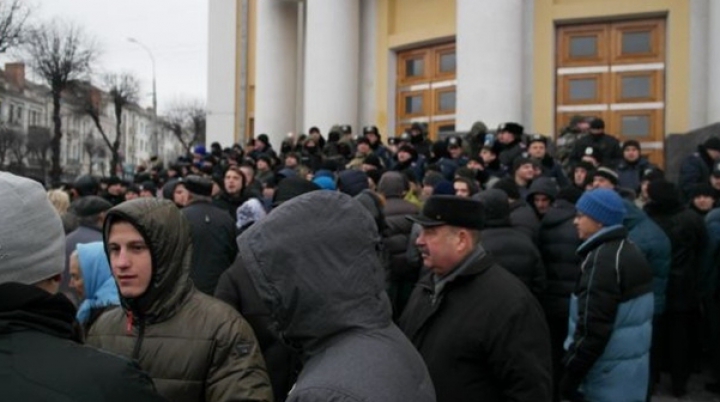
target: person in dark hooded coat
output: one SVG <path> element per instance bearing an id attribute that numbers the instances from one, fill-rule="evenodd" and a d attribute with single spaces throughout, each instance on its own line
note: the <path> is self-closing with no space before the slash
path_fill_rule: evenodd
<path id="1" fill-rule="evenodd" d="M 417 215 L 420 211 L 415 205 L 403 199 L 409 188 L 408 182 L 400 172 L 386 172 L 381 179 L 377 191 L 384 196 L 386 201 L 384 211 L 387 228 L 385 235 L 385 245 L 390 256 L 390 284 L 389 293 L 393 306 L 394 316 L 399 317 L 419 276 L 420 266 L 412 264 L 407 260 L 407 250 L 414 245 L 410 244 L 410 236 L 412 229 L 412 223 L 406 219 L 406 215 Z"/>
<path id="2" fill-rule="evenodd" d="M 545 270 L 540 253 L 535 245 L 527 236 L 523 236 L 520 231 L 512 226 L 510 220 L 510 208 L 506 194 L 502 190 L 491 189 L 480 193 L 479 198 L 484 205 L 486 218 L 485 227 L 481 232 L 483 246 L 498 262 L 502 266 L 522 281 L 535 296 L 539 298 L 544 293 L 546 277 Z"/>
<path id="3" fill-rule="evenodd" d="M 511 178 L 506 178 L 498 181 L 492 188 L 503 191 L 507 195 L 510 205 L 510 219 L 512 226 L 517 228 L 537 244 L 540 225 L 540 223 L 534 210 L 526 202 L 521 196 L 520 192 L 516 183 Z"/>
<path id="4" fill-rule="evenodd" d="M 681 164 L 678 181 L 678 185 L 685 200 L 689 200 L 690 195 L 693 185 L 697 184 L 708 183 L 715 163 L 720 159 L 720 138 L 716 137 L 711 137 L 698 147 L 696 152 L 684 158 Z"/>
<path id="5" fill-rule="evenodd" d="M 562 361 L 565 351 L 563 345 L 568 332 L 568 323 L 570 300 L 573 291 L 581 272 L 580 266 L 581 260 L 576 251 L 581 242 L 573 222 L 577 212 L 574 205 L 581 193 L 574 192 L 572 186 L 559 192 L 556 200 L 542 218 L 539 236 L 539 245 L 546 273 L 546 286 L 545 291 L 540 298 L 546 317 L 550 331 L 552 350 L 554 386 L 555 384 L 554 400 L 558 401 L 560 397 L 558 387 L 561 375 Z"/>
<path id="6" fill-rule="evenodd" d="M 670 372 L 672 380 L 672 391 L 675 396 L 679 397 L 685 394 L 692 367 L 692 329 L 699 307 L 698 279 L 702 254 L 707 242 L 707 231 L 701 216 L 682 205 L 677 187 L 672 183 L 661 180 L 649 182 L 648 189 L 649 201 L 643 209 L 650 217 L 665 233 L 670 240 L 672 253 L 670 273 L 666 293 L 666 308 L 663 325 L 664 344 L 662 348 L 662 352 L 670 366 Z"/>
<path id="7" fill-rule="evenodd" d="M 239 237 L 240 258 L 265 305 L 272 311 L 274 324 L 284 342 L 300 352 L 304 366 L 288 398 L 289 402 L 320 401 L 352 402 L 357 401 L 378 402 L 435 401 L 433 386 L 421 357 L 408 340 L 392 322 L 390 305 L 384 287 L 384 273 L 377 254 L 380 239 L 374 219 L 358 202 L 339 192 L 318 191 L 302 195 L 284 204 Z"/>
<path id="8" fill-rule="evenodd" d="M 262 353 L 265 359 L 266 365 L 272 386 L 275 402 L 284 402 L 296 378 L 296 374 L 299 364 L 298 354 L 281 342 L 279 336 L 272 323 L 272 312 L 263 302 L 254 286 L 242 259 L 238 256 L 233 263 L 221 276 L 215 291 L 215 297 L 225 302 L 237 310 L 248 322 L 256 335 Z M 282 179 L 273 197 L 273 207 L 276 208 L 288 201 L 303 194 L 320 189 L 315 183 L 295 177 Z M 244 229 L 250 229 L 251 225 Z"/>

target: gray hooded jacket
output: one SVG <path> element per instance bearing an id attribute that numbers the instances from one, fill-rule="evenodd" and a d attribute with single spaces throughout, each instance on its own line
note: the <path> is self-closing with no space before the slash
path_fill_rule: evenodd
<path id="1" fill-rule="evenodd" d="M 435 402 L 434 390 L 423 360 L 408 340 L 392 322 L 389 302 L 384 290 L 384 273 L 377 254 L 380 237 L 371 215 L 357 201 L 339 192 L 309 192 L 285 203 L 262 221 L 254 225 L 239 237 L 240 256 L 265 304 L 270 308 L 278 332 L 286 343 L 299 350 L 305 365 L 288 398 L 288 402 L 331 401 Z"/>

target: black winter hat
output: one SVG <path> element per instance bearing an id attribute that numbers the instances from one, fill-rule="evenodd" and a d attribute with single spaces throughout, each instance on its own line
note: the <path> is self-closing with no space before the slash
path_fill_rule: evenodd
<path id="1" fill-rule="evenodd" d="M 203 177 L 196 175 L 189 175 L 178 182 L 182 183 L 189 192 L 198 195 L 208 197 L 212 195 L 213 183 L 212 181 Z"/>
<path id="2" fill-rule="evenodd" d="M 277 206 L 296 197 L 306 193 L 321 189 L 318 185 L 310 181 L 297 177 L 289 177 L 282 180 L 277 187 L 273 199 L 273 206 Z"/>
<path id="3" fill-rule="evenodd" d="M 353 197 L 359 194 L 361 191 L 369 188 L 368 177 L 366 173 L 358 170 L 346 170 L 339 173 L 337 183 L 338 190 Z"/>
<path id="4" fill-rule="evenodd" d="M 92 195 L 82 197 L 72 203 L 70 209 L 77 217 L 87 217 L 99 214 L 99 213 L 104 212 L 112 208 L 113 206 L 110 202 L 101 197 Z"/>
<path id="5" fill-rule="evenodd" d="M 429 227 L 447 225 L 477 230 L 483 230 L 485 223 L 484 208 L 482 202 L 469 198 L 465 198 L 449 195 L 432 196 L 426 201 L 420 214 L 411 216 L 411 215 L 406 216 L 407 219 L 424 227 Z"/>
<path id="6" fill-rule="evenodd" d="M 714 198 L 712 199 L 717 199 L 717 193 L 715 189 L 709 184 L 705 183 L 699 183 L 691 187 L 690 191 L 690 195 L 691 199 L 700 196 L 706 196 Z"/>
<path id="7" fill-rule="evenodd" d="M 679 194 L 677 188 L 673 183 L 663 180 L 656 180 L 650 182 L 648 186 L 648 195 L 651 200 L 661 205 L 672 206 L 676 205 L 680 203 Z"/>
<path id="8" fill-rule="evenodd" d="M 595 177 L 596 176 L 602 177 L 610 181 L 613 185 L 617 186 L 619 181 L 619 178 L 617 173 L 613 170 L 607 167 L 602 167 L 598 168 L 594 173 Z"/>
<path id="9" fill-rule="evenodd" d="M 528 138 L 528 145 L 529 145 L 535 142 L 541 142 L 546 145 L 548 144 L 548 138 L 540 134 L 534 134 Z"/>
<path id="10" fill-rule="evenodd" d="M 528 194 L 526 200 L 531 203 L 535 194 L 543 194 L 547 196 L 552 200 L 556 200 L 558 193 L 558 187 L 556 183 L 552 178 L 546 177 L 539 177 L 532 182 L 530 186 Z"/>
<path id="11" fill-rule="evenodd" d="M 523 135 L 524 131 L 524 127 L 521 125 L 513 122 L 509 122 L 504 124 L 498 129 L 498 132 L 501 132 L 505 131 L 509 132 L 515 136 L 515 138 L 519 138 Z"/>
<path id="12" fill-rule="evenodd" d="M 720 138 L 716 137 L 709 137 L 703 144 L 706 149 L 714 150 L 716 151 L 720 151 Z"/>
<path id="13" fill-rule="evenodd" d="M 642 172 L 642 176 L 641 180 L 643 181 L 647 181 L 664 180 L 665 176 L 663 171 L 661 169 L 655 168 L 649 168 Z"/>
<path id="14" fill-rule="evenodd" d="M 383 165 L 382 162 L 378 156 L 374 154 L 369 154 L 371 155 L 366 156 L 363 161 L 363 164 L 365 164 L 373 166 L 377 169 L 383 169 Z"/>
<path id="15" fill-rule="evenodd" d="M 462 147 L 462 138 L 461 138 L 457 136 L 451 136 L 447 138 L 447 144 L 448 148 L 461 147 Z"/>
<path id="16" fill-rule="evenodd" d="M 532 164 L 534 167 L 538 165 L 537 161 L 533 159 L 526 156 L 522 156 L 515 158 L 513 161 L 512 172 L 514 173 L 522 166 L 528 164 Z"/>
<path id="17" fill-rule="evenodd" d="M 73 187 L 81 197 L 83 196 L 96 195 L 99 189 L 99 183 L 96 179 L 89 175 L 82 175 L 73 183 Z"/>
<path id="18" fill-rule="evenodd" d="M 575 205 L 583 193 L 584 191 L 575 186 L 567 186 L 559 191 L 557 195 L 556 200 L 564 200 L 569 202 Z"/>
<path id="19" fill-rule="evenodd" d="M 417 161 L 418 157 L 418 153 L 417 152 L 413 146 L 408 144 L 406 144 L 399 147 L 397 153 L 403 152 L 407 153 L 411 155 L 411 159 L 413 162 Z"/>
<path id="20" fill-rule="evenodd" d="M 504 178 L 495 183 L 495 184 L 492 188 L 500 190 L 504 192 L 510 199 L 517 200 L 521 198 L 518 186 L 513 179 L 509 178 Z"/>
<path id="21" fill-rule="evenodd" d="M 623 143 L 622 148 L 623 152 L 626 148 L 630 147 L 634 147 L 640 151 L 641 151 L 641 146 L 639 142 L 635 140 L 628 140 Z"/>
<path id="22" fill-rule="evenodd" d="M 603 129 L 605 128 L 605 124 L 603 120 L 599 118 L 594 118 L 590 123 L 590 128 L 593 129 Z"/>

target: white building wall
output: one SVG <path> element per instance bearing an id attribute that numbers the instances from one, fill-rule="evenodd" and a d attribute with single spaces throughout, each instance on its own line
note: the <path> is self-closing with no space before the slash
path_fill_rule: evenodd
<path id="1" fill-rule="evenodd" d="M 236 90 L 237 30 L 237 0 L 212 0 L 207 2 L 209 6 L 208 63 L 208 93 L 207 136 L 207 144 L 217 141 L 224 147 L 231 146 L 235 141 Z"/>

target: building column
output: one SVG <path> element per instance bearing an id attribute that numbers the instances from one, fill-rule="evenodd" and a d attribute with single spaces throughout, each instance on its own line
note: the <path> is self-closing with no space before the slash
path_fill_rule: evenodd
<path id="1" fill-rule="evenodd" d="M 278 150 L 287 133 L 296 130 L 295 112 L 296 100 L 296 87 L 298 15 L 298 3 L 277 0 L 257 0 L 257 37 L 255 99 L 254 123 L 256 136 L 263 133 L 267 134 L 274 148 Z"/>
<path id="2" fill-rule="evenodd" d="M 523 0 L 457 0 L 457 110 L 456 127 L 460 130 L 469 130 L 474 122 L 479 120 L 485 122 L 490 129 L 504 122 L 514 121 L 524 125 L 531 123 L 523 120 L 523 70 L 526 66 L 523 54 Z"/>
<path id="3" fill-rule="evenodd" d="M 707 86 L 707 123 L 712 124 L 720 121 L 720 74 L 717 73 L 720 65 L 720 1 L 709 1 L 708 20 L 708 33 L 707 72 L 708 81 Z"/>
<path id="4" fill-rule="evenodd" d="M 208 2 L 208 20 L 210 21 L 208 29 L 208 64 L 207 115 L 206 140 L 207 144 L 218 141 L 223 147 L 228 147 L 235 143 L 236 84 L 237 18 L 237 2 L 233 0 Z"/>
<path id="5" fill-rule="evenodd" d="M 305 74 L 304 89 L 304 130 L 316 125 L 325 134 L 333 124 L 352 124 L 354 133 L 359 132 L 358 121 L 359 55 L 360 51 L 359 38 L 360 32 L 360 0 L 307 0 L 306 7 Z"/>

